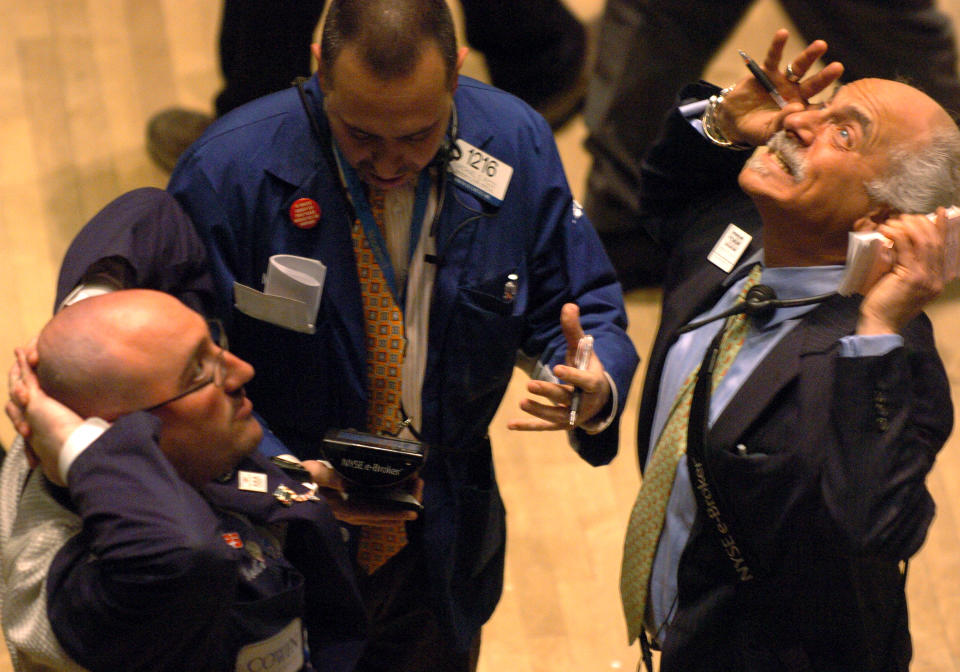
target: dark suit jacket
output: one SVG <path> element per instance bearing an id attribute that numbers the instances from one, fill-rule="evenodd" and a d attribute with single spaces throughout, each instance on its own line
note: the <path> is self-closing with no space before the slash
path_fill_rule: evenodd
<path id="1" fill-rule="evenodd" d="M 739 543 L 756 562 L 754 581 L 739 581 L 707 517 L 700 510 L 678 567 L 679 600 L 677 613 L 663 641 L 662 672 L 701 670 L 906 670 L 911 653 L 901 562 L 919 550 L 935 510 L 923 481 L 953 425 L 947 377 L 935 349 L 930 321 L 922 314 L 903 331 L 904 346 L 880 357 L 840 358 L 838 338 L 854 332 L 860 297 L 834 297 L 811 311 L 767 356 L 718 418 L 705 437 L 705 464 L 722 508 L 735 523 Z M 759 246 L 759 216 L 737 186 L 736 175 L 747 155 L 712 147 L 676 113 L 645 163 L 643 200 L 647 227 L 671 252 L 660 328 L 650 356 L 638 423 L 639 464 L 645 463 L 663 363 L 679 327 L 716 302 L 727 274 L 705 260 L 710 249 L 730 221 L 756 236 L 744 259 Z M 685 93 L 700 97 L 715 91 L 701 86 Z"/>
<path id="2" fill-rule="evenodd" d="M 5 600 L 12 594 L 20 605 L 32 594 L 36 602 L 17 616 L 14 655 L 28 669 L 59 669 L 67 663 L 44 665 L 59 653 L 43 647 L 44 632 L 50 630 L 71 659 L 89 670 L 197 670 L 275 669 L 294 658 L 300 619 L 309 656 L 301 669 L 312 672 L 348 672 L 354 668 L 365 644 L 367 618 L 338 525 L 325 502 L 301 502 L 285 507 L 272 494 L 281 483 L 298 491 L 300 487 L 258 452 L 244 459 L 228 477 L 206 484 L 200 492 L 185 484 L 158 448 L 159 419 L 140 411 L 119 419 L 70 465 L 68 490 L 43 482 L 39 468 L 26 475 L 26 462 L 21 456 L 10 464 L 15 473 L 5 473 L 4 503 L 21 518 L 10 537 Z M 263 475 L 266 484 L 263 493 L 239 489 L 237 472 L 241 469 Z M 31 477 L 27 488 L 9 487 Z M 38 520 L 37 507 L 49 515 Z"/>

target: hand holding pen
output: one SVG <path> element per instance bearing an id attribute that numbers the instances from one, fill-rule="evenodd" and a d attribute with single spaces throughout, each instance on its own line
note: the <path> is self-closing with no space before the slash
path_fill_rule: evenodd
<path id="1" fill-rule="evenodd" d="M 599 412 L 610 404 L 614 390 L 602 362 L 593 350 L 593 336 L 586 335 L 580 322 L 579 307 L 573 303 L 566 303 L 561 310 L 561 328 L 566 345 L 563 363 L 557 363 L 548 371 L 544 370 L 526 382 L 526 392 L 533 396 L 520 400 L 519 407 L 526 415 L 508 420 L 507 427 L 512 430 L 531 431 L 566 431 L 594 420 Z"/>
<path id="2" fill-rule="evenodd" d="M 746 66 L 781 109 L 787 106 L 787 103 L 774 84 L 758 65 L 742 50 L 738 50 L 738 52 L 745 62 Z M 792 69 L 792 66 L 787 67 Z"/>
<path id="3" fill-rule="evenodd" d="M 764 144 L 780 128 L 785 117 L 806 108 L 809 100 L 832 85 L 843 74 L 843 65 L 835 62 L 818 71 L 812 71 L 814 64 L 826 53 L 827 45 L 823 40 L 815 40 L 785 66 L 781 67 L 785 45 L 789 36 L 787 30 L 781 29 L 775 33 L 761 64 L 740 52 L 751 74 L 735 86 L 724 90 L 723 101 L 714 115 L 714 122 L 725 138 L 735 144 L 755 147 Z"/>
<path id="4" fill-rule="evenodd" d="M 584 371 L 587 369 L 593 350 L 593 336 L 589 335 L 584 335 L 579 340 L 574 365 L 579 370 Z M 571 428 L 576 426 L 577 415 L 581 404 L 582 396 L 582 391 L 579 387 L 575 387 L 572 394 L 568 423 Z"/>

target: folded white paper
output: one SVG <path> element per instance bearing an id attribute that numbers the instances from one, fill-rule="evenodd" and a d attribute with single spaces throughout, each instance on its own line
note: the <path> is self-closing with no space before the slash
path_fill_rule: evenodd
<path id="1" fill-rule="evenodd" d="M 235 308 L 254 318 L 296 331 L 311 334 L 315 333 L 316 317 L 318 313 L 327 268 L 318 260 L 292 255 L 282 254 L 270 256 L 267 272 L 264 277 L 264 291 L 260 292 L 236 281 L 234 285 Z"/>

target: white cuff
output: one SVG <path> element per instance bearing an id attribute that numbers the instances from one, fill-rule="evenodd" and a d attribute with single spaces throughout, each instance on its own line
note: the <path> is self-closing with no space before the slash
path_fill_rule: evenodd
<path id="1" fill-rule="evenodd" d="M 59 454 L 58 463 L 59 474 L 63 482 L 67 484 L 67 475 L 70 467 L 77 457 L 81 454 L 93 443 L 110 427 L 110 423 L 100 418 L 92 417 L 86 420 L 71 433 L 64 443 Z"/>
<path id="2" fill-rule="evenodd" d="M 611 411 L 607 417 L 601 420 L 594 418 L 579 427 L 589 434 L 599 434 L 610 426 L 617 415 L 619 402 L 617 388 L 616 384 L 608 372 L 604 369 L 603 373 L 607 379 L 610 389 L 612 402 Z"/>
<path id="3" fill-rule="evenodd" d="M 104 294 L 110 293 L 116 290 L 116 286 L 104 281 L 94 281 L 89 283 L 79 284 L 66 296 L 57 309 L 58 311 L 81 300 Z"/>

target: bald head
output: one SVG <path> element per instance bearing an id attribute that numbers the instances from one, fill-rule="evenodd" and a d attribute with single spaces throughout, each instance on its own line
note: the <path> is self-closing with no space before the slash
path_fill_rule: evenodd
<path id="1" fill-rule="evenodd" d="M 38 379 L 43 390 L 84 417 L 96 416 L 110 419 L 147 405 L 150 391 L 151 361 L 163 357 L 164 353 L 155 349 L 166 342 L 175 343 L 182 338 L 183 323 L 202 322 L 202 318 L 170 295 L 150 290 L 125 290 L 83 300 L 62 310 L 45 326 L 38 339 Z"/>
<path id="2" fill-rule="evenodd" d="M 159 448 L 184 480 L 197 487 L 230 469 L 255 449 L 263 434 L 243 387 L 253 377 L 253 368 L 213 341 L 208 325 L 202 317 L 168 294 L 147 290 L 125 290 L 82 300 L 62 310 L 48 323 L 38 339 L 38 379 L 43 390 L 85 418 L 95 416 L 111 421 L 140 410 L 148 410 L 160 419 Z"/>
<path id="3" fill-rule="evenodd" d="M 946 111 L 932 98 L 920 90 L 908 84 L 892 80 L 876 78 L 863 78 L 847 84 L 842 88 L 850 95 L 856 95 L 857 103 L 868 109 L 873 117 L 882 117 L 891 127 L 886 131 L 890 138 L 895 138 L 899 135 L 900 139 L 915 138 L 929 129 L 950 125 L 953 123 Z"/>

